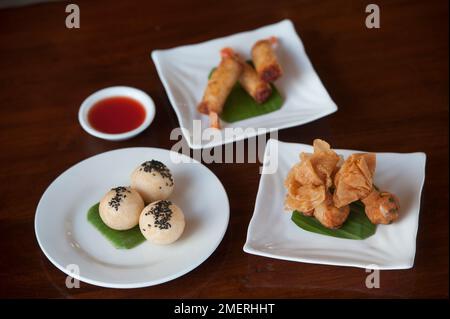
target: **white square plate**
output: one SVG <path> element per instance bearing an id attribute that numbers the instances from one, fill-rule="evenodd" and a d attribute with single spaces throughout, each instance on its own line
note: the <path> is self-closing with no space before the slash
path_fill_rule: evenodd
<path id="1" fill-rule="evenodd" d="M 312 152 L 313 148 L 309 145 L 280 142 L 272 139 L 267 144 L 265 154 L 264 163 L 278 161 L 278 168 L 274 174 L 264 174 L 267 165 L 263 170 L 257 195 L 254 213 L 249 225 L 244 251 L 248 253 L 274 258 L 300 262 L 378 269 L 407 269 L 413 267 L 416 247 L 416 239 L 420 206 L 421 193 L 425 177 L 425 169 L 426 155 L 422 153 L 377 153 L 377 164 L 375 178 L 376 185 L 397 195 L 400 202 L 400 219 L 389 225 L 378 225 L 374 235 L 364 240 L 355 240 L 336 238 L 309 232 L 301 229 L 291 221 L 291 212 L 284 211 L 284 198 L 286 193 L 283 182 L 289 170 L 299 159 L 299 152 Z M 342 154 L 345 158 L 356 151 L 346 150 L 336 150 L 337 154 Z"/>
<path id="2" fill-rule="evenodd" d="M 156 50 L 151 53 L 158 73 L 178 118 L 181 127 L 186 129 L 183 133 L 190 147 L 194 149 L 211 147 L 256 136 L 256 128 L 266 128 L 272 131 L 304 124 L 325 116 L 336 111 L 337 107 L 330 97 L 314 69 L 304 49 L 303 45 L 290 19 L 254 30 L 208 41 L 199 44 L 183 46 L 166 50 Z M 251 47 L 256 41 L 271 36 L 278 36 L 280 44 L 277 50 L 277 55 L 284 70 L 284 75 L 274 83 L 285 100 L 280 110 L 267 114 L 232 123 L 222 123 L 223 128 L 234 127 L 255 129 L 253 134 L 243 133 L 233 136 L 225 136 L 222 128 L 222 140 L 204 140 L 198 141 L 193 139 L 193 120 L 201 120 L 201 128 L 208 128 L 208 117 L 197 112 L 196 107 L 203 95 L 211 69 L 220 63 L 220 49 L 228 46 L 233 48 L 249 60 Z"/>

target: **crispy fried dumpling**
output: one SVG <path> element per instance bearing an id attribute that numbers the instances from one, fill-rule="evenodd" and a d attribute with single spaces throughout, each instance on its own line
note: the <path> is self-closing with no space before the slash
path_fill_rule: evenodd
<path id="1" fill-rule="evenodd" d="M 299 211 L 307 215 L 311 215 L 313 210 L 325 200 L 327 190 L 332 184 L 332 176 L 336 165 L 339 161 L 339 156 L 331 149 L 329 144 L 322 140 L 316 139 L 314 142 L 314 153 L 300 153 L 300 163 L 295 164 L 290 171 L 285 181 L 285 186 L 288 191 L 285 202 L 285 208 Z"/>
<path id="2" fill-rule="evenodd" d="M 311 166 L 302 162 L 294 165 L 290 171 L 285 181 L 285 186 L 288 191 L 286 198 L 285 205 L 287 209 L 296 210 L 303 212 L 307 212 L 311 210 L 325 199 L 325 187 L 320 184 L 320 179 L 318 179 L 311 167 Z M 308 183 L 303 183 L 301 182 L 308 181 Z M 311 181 L 317 182 L 315 184 Z"/>
<path id="3" fill-rule="evenodd" d="M 391 193 L 378 191 L 373 184 L 376 165 L 376 155 L 371 153 L 361 153 L 350 155 L 345 162 L 343 156 L 337 155 L 330 147 L 328 143 L 317 138 L 313 143 L 314 153 L 300 153 L 300 161 L 291 168 L 285 181 L 285 186 L 288 192 L 285 201 L 286 210 L 296 210 L 308 216 L 314 216 L 323 226 L 333 229 L 341 227 L 348 217 L 350 212 L 349 204 L 358 200 L 362 201 L 365 206 L 365 213 L 373 224 L 388 224 L 399 218 L 399 200 Z"/>
<path id="4" fill-rule="evenodd" d="M 301 153 L 300 158 L 301 162 L 297 165 L 294 166 L 295 168 L 294 172 L 293 172 L 295 180 L 301 185 L 305 185 L 309 184 L 316 185 L 322 185 L 323 181 L 316 172 L 314 167 L 311 161 L 313 154 L 305 153 Z"/>
<path id="5" fill-rule="evenodd" d="M 334 205 L 333 198 L 332 194 L 327 191 L 326 198 L 322 203 L 315 207 L 313 214 L 316 219 L 324 226 L 328 228 L 339 228 L 346 220 L 350 212 L 350 209 L 348 205 L 338 208 Z"/>
<path id="6" fill-rule="evenodd" d="M 304 215 L 309 216 L 313 216 L 314 210 L 315 209 L 307 210 L 301 210 L 304 204 L 301 201 L 294 198 L 289 195 L 286 195 L 285 202 L 285 209 L 288 210 L 296 210 L 300 212 Z"/>
<path id="7" fill-rule="evenodd" d="M 314 153 L 310 160 L 312 165 L 314 168 L 316 173 L 321 179 L 325 184 L 327 188 L 331 187 L 333 182 L 331 178 L 336 166 L 340 160 L 340 158 L 330 147 L 328 143 L 320 139 L 315 139 L 313 143 Z"/>
<path id="8" fill-rule="evenodd" d="M 297 188 L 291 190 L 291 191 L 287 196 L 286 202 L 286 206 L 291 209 L 297 210 L 301 212 L 308 212 L 312 210 L 322 202 L 324 201 L 326 196 L 325 187 L 322 185 L 317 186 L 311 185 L 304 185 Z"/>
<path id="9" fill-rule="evenodd" d="M 371 191 L 373 186 L 373 178 L 375 170 L 376 162 L 375 154 L 369 153 L 363 153 L 361 154 L 353 154 L 349 156 L 337 173 L 334 178 L 335 190 L 333 197 L 335 205 L 339 208 L 349 204 L 357 200 L 367 197 Z"/>
<path id="10" fill-rule="evenodd" d="M 362 200 L 365 206 L 365 211 L 367 216 L 373 224 L 389 224 L 398 219 L 399 215 L 399 207 L 400 207 L 398 199 L 392 194 L 388 192 L 380 192 L 374 188 L 368 196 Z"/>

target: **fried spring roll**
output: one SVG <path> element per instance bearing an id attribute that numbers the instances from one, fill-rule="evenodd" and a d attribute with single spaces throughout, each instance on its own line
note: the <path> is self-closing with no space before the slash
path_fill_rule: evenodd
<path id="1" fill-rule="evenodd" d="M 220 123 L 218 115 L 219 114 L 213 111 L 210 111 L 209 114 L 210 127 L 213 128 L 220 129 Z"/>
<path id="2" fill-rule="evenodd" d="M 225 102 L 233 86 L 238 80 L 242 71 L 242 65 L 237 59 L 232 56 L 222 56 L 222 60 L 216 70 L 214 71 L 209 80 L 203 97 L 197 108 L 200 113 L 209 115 L 212 128 L 213 127 L 220 128 L 218 117 L 217 115 L 221 113 Z"/>
<path id="3" fill-rule="evenodd" d="M 273 49 L 273 45 L 276 45 L 278 41 L 276 37 L 270 37 L 272 38 L 257 41 L 252 48 L 251 53 L 253 62 L 255 66 L 257 72 L 259 76 L 263 81 L 268 82 L 272 82 L 279 78 L 282 74 L 282 70 L 277 58 Z"/>
<path id="4" fill-rule="evenodd" d="M 256 102 L 261 103 L 268 99 L 271 94 L 272 90 L 270 84 L 262 80 L 261 79 L 255 69 L 250 65 L 230 48 L 226 48 L 221 51 L 222 56 L 234 57 L 236 59 L 241 63 L 242 67 L 242 73 L 239 79 L 239 81 L 242 86 L 247 92 Z"/>

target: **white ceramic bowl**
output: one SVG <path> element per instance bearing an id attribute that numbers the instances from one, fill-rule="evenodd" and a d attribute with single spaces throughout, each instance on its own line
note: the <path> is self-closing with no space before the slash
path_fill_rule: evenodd
<path id="1" fill-rule="evenodd" d="M 78 117 L 81 126 L 89 134 L 102 139 L 117 141 L 128 139 L 137 135 L 147 128 L 153 120 L 155 115 L 155 108 L 154 103 L 150 96 L 143 91 L 135 88 L 124 86 L 115 86 L 102 89 L 92 94 L 85 99 L 81 105 L 79 110 Z M 140 103 L 144 107 L 146 114 L 144 121 L 140 126 L 133 130 L 127 132 L 116 134 L 103 133 L 95 129 L 88 121 L 88 114 L 90 109 L 99 101 L 107 98 L 116 97 L 120 97 L 120 96 L 132 98 Z"/>

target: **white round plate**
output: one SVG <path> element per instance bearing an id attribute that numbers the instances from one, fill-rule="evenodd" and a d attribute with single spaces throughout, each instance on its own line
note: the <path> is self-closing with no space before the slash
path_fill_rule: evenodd
<path id="1" fill-rule="evenodd" d="M 227 229 L 229 218 L 229 201 L 225 190 L 218 178 L 205 166 L 187 156 L 167 150 L 155 148 L 126 148 L 103 153 L 84 160 L 64 172 L 50 185 L 43 195 L 38 205 L 35 218 L 35 230 L 38 242 L 43 252 L 54 265 L 67 274 L 84 282 L 99 286 L 117 288 L 133 288 L 150 286 L 166 282 L 186 274 L 204 262 L 215 250 L 221 241 Z M 130 184 L 130 176 L 134 168 L 143 162 L 152 159 L 159 160 L 167 165 L 171 171 L 175 182 L 175 188 L 170 200 L 177 204 L 184 212 L 186 220 L 186 228 L 180 239 L 171 245 L 159 246 L 146 242 L 132 249 L 117 249 L 95 228 L 87 220 L 87 211 L 94 204 L 112 187 Z"/>

